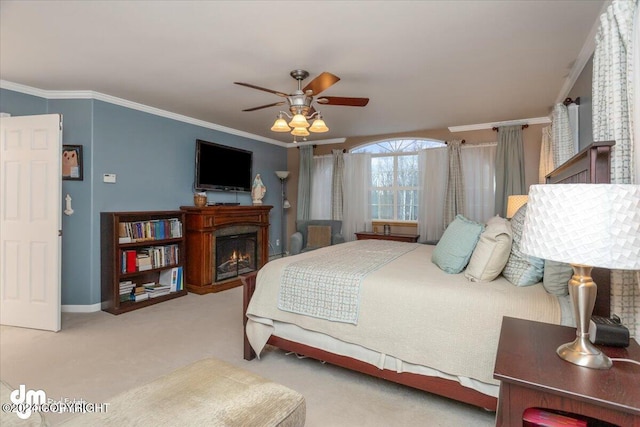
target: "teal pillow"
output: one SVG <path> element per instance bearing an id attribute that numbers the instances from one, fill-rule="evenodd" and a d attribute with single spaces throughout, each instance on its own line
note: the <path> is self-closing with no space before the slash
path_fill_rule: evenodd
<path id="1" fill-rule="evenodd" d="M 551 294 L 561 296 L 568 295 L 568 283 L 573 274 L 573 269 L 570 264 L 548 260 L 544 260 L 543 285 L 546 291 Z"/>
<path id="2" fill-rule="evenodd" d="M 431 261 L 441 269 L 447 273 L 454 274 L 462 272 L 468 263 L 475 248 L 481 234 L 484 230 L 484 225 L 478 223 L 470 220 L 459 214 L 455 218 L 446 229 L 443 235 L 434 249 Z"/>

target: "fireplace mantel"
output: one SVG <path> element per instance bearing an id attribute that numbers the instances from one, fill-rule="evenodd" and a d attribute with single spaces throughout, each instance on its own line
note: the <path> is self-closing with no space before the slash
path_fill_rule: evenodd
<path id="1" fill-rule="evenodd" d="M 217 205 L 200 207 L 190 206 L 183 206 L 179 209 L 185 212 L 186 216 L 185 234 L 186 238 L 186 267 L 185 282 L 187 291 L 199 294 L 203 294 L 221 291 L 242 285 L 239 277 L 231 278 L 215 283 L 215 259 L 216 237 L 237 230 L 256 230 L 258 238 L 258 269 L 268 261 L 269 234 L 269 213 L 272 207 L 264 205 L 248 206 L 223 206 Z"/>

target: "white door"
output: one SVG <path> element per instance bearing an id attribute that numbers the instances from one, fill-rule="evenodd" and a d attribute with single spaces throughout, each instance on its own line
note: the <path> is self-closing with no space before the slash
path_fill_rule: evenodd
<path id="1" fill-rule="evenodd" d="M 61 324 L 61 255 L 61 145 L 62 117 L 58 114 L 0 118 L 0 324 L 55 331 L 60 330 Z"/>

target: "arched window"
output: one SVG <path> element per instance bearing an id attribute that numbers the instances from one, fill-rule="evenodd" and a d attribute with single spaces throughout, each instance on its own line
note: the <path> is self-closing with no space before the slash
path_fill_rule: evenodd
<path id="1" fill-rule="evenodd" d="M 371 208 L 372 220 L 411 221 L 418 221 L 418 193 L 419 185 L 418 152 L 423 149 L 441 147 L 446 146 L 443 141 L 428 139 L 391 139 L 361 145 L 349 151 L 353 153 L 371 153 Z"/>

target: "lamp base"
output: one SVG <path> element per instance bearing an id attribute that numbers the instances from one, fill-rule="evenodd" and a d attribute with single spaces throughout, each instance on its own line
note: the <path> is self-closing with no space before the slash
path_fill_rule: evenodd
<path id="1" fill-rule="evenodd" d="M 594 346 L 586 337 L 578 337 L 572 342 L 561 345 L 556 351 L 559 357 L 568 362 L 581 366 L 596 369 L 609 369 L 612 365 L 611 359 Z"/>

